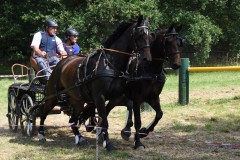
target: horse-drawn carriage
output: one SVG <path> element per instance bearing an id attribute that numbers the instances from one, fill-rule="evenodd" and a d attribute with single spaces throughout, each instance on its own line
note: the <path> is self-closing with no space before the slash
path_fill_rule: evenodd
<path id="1" fill-rule="evenodd" d="M 99 127 L 101 127 L 101 134 L 104 147 L 109 151 L 113 150 L 114 146 L 110 143 L 108 132 L 108 122 L 107 117 L 112 108 L 122 102 L 124 97 L 132 102 L 123 104 L 129 107 L 129 112 L 134 111 L 135 134 L 134 143 L 134 148 L 144 147 L 140 140 L 142 133 L 146 135 L 153 130 L 163 115 L 160 104 L 159 97 L 165 82 L 165 77 L 163 73 L 163 62 L 168 58 L 173 69 L 180 68 L 180 53 L 178 49 L 182 42 L 178 34 L 181 28 L 173 25 L 166 29 L 161 30 L 151 35 L 148 29 L 148 20 L 140 16 L 137 21 L 124 23 L 108 38 L 104 45 L 104 48 L 99 49 L 85 57 L 69 57 L 61 61 L 56 65 L 48 81 L 42 76 L 38 75 L 34 77 L 31 76 L 32 69 L 26 68 L 29 81 L 24 83 L 14 83 L 9 88 L 8 113 L 9 125 L 11 130 L 16 131 L 18 126 L 18 121 L 20 121 L 22 132 L 30 136 L 33 134 L 36 127 L 36 117 L 40 116 L 40 125 L 38 131 L 39 140 L 45 140 L 44 127 L 44 121 L 49 113 L 60 113 L 62 111 L 68 114 L 71 113 L 72 123 L 71 127 L 75 136 L 75 142 L 81 143 L 84 139 L 79 132 L 76 126 L 80 118 L 86 119 L 95 114 L 95 108 L 97 110 L 102 122 Z M 155 118 L 148 128 L 141 128 L 140 104 L 144 102 L 149 103 L 156 112 Z M 129 131 L 133 124 L 131 115 L 129 117 L 128 122 L 123 130 L 126 137 L 130 137 Z M 88 108 L 83 105 L 88 102 L 95 104 Z M 54 106 L 61 106 L 58 110 L 54 110 Z M 109 100 L 109 105 L 105 106 L 106 100 Z"/>
<path id="2" fill-rule="evenodd" d="M 47 82 L 48 77 L 42 75 L 42 70 L 39 71 L 33 63 L 31 63 L 33 67 L 28 67 L 24 65 L 20 64 L 14 64 L 12 67 L 12 72 L 14 83 L 9 86 L 8 93 L 8 111 L 7 116 L 9 124 L 9 128 L 15 133 L 18 129 L 20 123 L 20 127 L 23 134 L 28 136 L 32 136 L 36 129 L 36 119 L 39 115 L 39 107 L 44 106 L 45 96 L 45 90 Z M 59 99 L 58 105 L 57 105 L 51 110 L 50 114 L 59 114 L 63 111 L 64 113 L 69 114 L 70 107 L 68 107 L 67 100 L 65 97 L 65 94 L 60 94 Z M 55 66 L 49 67 L 51 68 Z M 45 68 L 48 69 L 50 68 Z"/>

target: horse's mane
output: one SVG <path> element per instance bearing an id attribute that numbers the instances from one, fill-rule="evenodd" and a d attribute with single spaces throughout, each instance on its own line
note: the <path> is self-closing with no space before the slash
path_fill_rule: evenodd
<path id="1" fill-rule="evenodd" d="M 103 45 L 105 48 L 109 48 L 122 34 L 122 33 L 128 29 L 133 23 L 136 23 L 136 20 L 131 20 L 127 22 L 122 22 L 119 26 L 113 33 L 113 34 L 109 36 L 105 42 L 104 41 Z"/>
<path id="2" fill-rule="evenodd" d="M 159 28 L 161 27 L 159 27 L 156 31 L 155 29 L 155 34 L 159 34 L 163 35 L 167 32 L 168 28 L 164 27 Z"/>
<path id="3" fill-rule="evenodd" d="M 163 34 L 165 34 L 167 30 L 166 28 L 163 28 L 158 30 L 157 29 L 156 33 Z"/>

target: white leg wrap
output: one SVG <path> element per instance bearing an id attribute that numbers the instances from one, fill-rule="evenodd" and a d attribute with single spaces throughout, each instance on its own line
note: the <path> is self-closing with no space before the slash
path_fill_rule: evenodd
<path id="1" fill-rule="evenodd" d="M 84 141 L 86 140 L 82 137 L 78 135 L 76 135 L 75 138 L 75 144 L 79 144 Z"/>
<path id="2" fill-rule="evenodd" d="M 103 143 L 103 147 L 106 148 L 106 140 L 104 140 Z"/>
<path id="3" fill-rule="evenodd" d="M 44 135 L 39 133 L 38 132 L 38 137 L 40 141 L 45 140 L 46 140 Z"/>
<path id="4" fill-rule="evenodd" d="M 78 135 L 76 135 L 75 138 L 75 144 L 78 144 L 79 143 L 79 139 L 80 139 Z"/>

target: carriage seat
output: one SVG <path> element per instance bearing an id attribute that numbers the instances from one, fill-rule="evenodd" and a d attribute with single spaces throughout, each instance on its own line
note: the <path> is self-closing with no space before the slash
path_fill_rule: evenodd
<path id="1" fill-rule="evenodd" d="M 33 56 L 31 54 L 30 59 L 30 64 L 32 68 L 33 68 L 36 73 L 40 70 L 38 66 L 37 62 Z"/>
<path id="2" fill-rule="evenodd" d="M 63 111 L 65 114 L 70 115 L 70 111 L 69 106 L 65 104 L 61 104 L 62 101 L 57 103 L 59 103 L 59 104 L 55 106 L 54 107 L 50 112 L 50 114 L 59 114 Z M 30 64 L 33 69 L 34 69 L 35 73 L 36 73 L 41 70 L 39 68 L 37 62 L 33 56 L 31 54 L 30 59 Z M 43 79 L 39 79 L 42 84 L 45 84 L 46 82 L 47 81 L 43 81 Z M 63 94 L 62 96 L 64 96 Z"/>
<path id="3" fill-rule="evenodd" d="M 42 76 L 43 74 L 43 72 L 39 72 L 40 70 L 37 63 L 36 59 L 31 55 L 30 58 L 30 65 L 32 69 L 33 67 L 34 73 L 35 71 L 34 77 L 38 76 Z M 39 80 L 41 84 L 47 84 L 48 78 L 49 77 L 41 77 L 43 78 L 38 78 L 38 80 Z"/>

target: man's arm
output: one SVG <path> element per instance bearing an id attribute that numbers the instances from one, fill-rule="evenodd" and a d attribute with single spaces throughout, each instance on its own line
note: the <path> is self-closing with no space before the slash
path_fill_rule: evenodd
<path id="1" fill-rule="evenodd" d="M 68 56 L 67 55 L 67 52 L 65 50 L 63 46 L 62 40 L 58 37 L 56 37 L 57 48 L 60 54 L 64 57 Z"/>
<path id="2" fill-rule="evenodd" d="M 38 32 L 36 33 L 35 33 L 30 47 L 32 48 L 36 55 L 43 57 L 46 57 L 47 53 L 45 51 L 41 51 L 39 48 L 39 47 L 41 40 L 42 36 L 41 38 L 41 34 L 42 33 Z"/>
<path id="3" fill-rule="evenodd" d="M 46 57 L 47 55 L 48 54 L 44 51 L 41 51 L 38 46 L 31 46 L 31 47 L 35 53 L 37 55 L 41 57 Z"/>
<path id="4" fill-rule="evenodd" d="M 64 50 L 59 52 L 61 53 L 60 54 L 63 56 L 67 56 L 67 52 Z"/>

